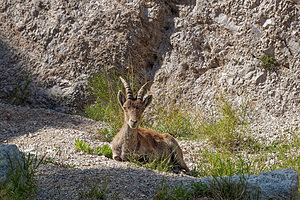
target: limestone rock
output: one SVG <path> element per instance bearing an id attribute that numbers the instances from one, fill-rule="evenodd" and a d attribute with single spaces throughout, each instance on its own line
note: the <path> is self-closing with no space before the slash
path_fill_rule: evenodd
<path id="1" fill-rule="evenodd" d="M 247 177 L 247 191 L 250 193 L 255 193 L 256 190 L 259 191 L 259 196 L 261 200 L 266 199 L 272 199 L 276 200 L 287 199 L 297 199 L 298 195 L 299 179 L 299 175 L 295 170 L 289 169 L 283 169 L 279 170 L 264 172 L 256 176 L 254 175 Z"/>
<path id="2" fill-rule="evenodd" d="M 151 79 L 155 79 L 151 91 L 162 105 L 167 105 L 171 100 L 180 105 L 187 105 L 192 110 L 200 110 L 206 114 L 213 113 L 216 105 L 215 96 L 222 92 L 228 96 L 232 104 L 239 105 L 237 100 L 246 95 L 253 103 L 256 121 L 272 121 L 272 123 L 284 123 L 277 126 L 294 131 L 300 124 L 293 119 L 299 118 L 300 61 L 299 57 L 300 47 L 300 22 L 299 1 L 284 0 L 279 2 L 274 0 L 249 1 L 249 0 L 230 2 L 225 0 L 217 1 L 175 1 L 165 0 L 161 1 L 125 0 L 116 1 L 110 0 L 106 1 L 102 0 L 82 1 L 71 0 L 67 2 L 46 0 L 27 0 L 23 1 L 0 1 L 0 100 L 11 101 L 19 89 L 24 99 L 24 103 L 32 106 L 56 108 L 61 104 L 70 107 L 82 108 L 85 104 L 87 86 L 87 81 L 91 74 L 114 69 L 121 73 L 125 73 L 132 67 L 141 83 Z M 260 58 L 264 53 L 275 57 L 279 64 L 275 72 L 262 72 L 260 68 Z M 27 79 L 32 80 L 26 92 L 22 91 Z M 283 125 L 287 121 L 296 126 Z M 261 128 L 269 127 L 262 123 Z"/>
<path id="3" fill-rule="evenodd" d="M 24 161 L 24 157 L 22 153 L 21 153 L 16 145 L 10 144 L 8 145 L 1 145 L 0 148 L 0 183 L 3 184 L 3 183 L 7 178 L 8 171 L 9 172 L 11 172 L 11 170 L 21 168 L 19 167 L 23 167 Z"/>
<path id="4" fill-rule="evenodd" d="M 246 188 L 245 194 L 251 199 L 255 199 L 264 200 L 270 199 L 279 200 L 286 199 L 297 200 L 298 196 L 299 179 L 298 174 L 295 170 L 291 169 L 283 169 L 281 170 L 276 170 L 267 172 L 263 172 L 258 175 L 249 175 L 245 176 L 239 175 L 235 175 L 230 178 L 228 177 L 220 177 L 216 179 L 222 180 L 221 181 L 227 179 L 227 182 L 240 183 L 245 184 Z M 209 177 L 205 177 L 199 181 L 210 184 L 215 182 L 214 178 Z"/>

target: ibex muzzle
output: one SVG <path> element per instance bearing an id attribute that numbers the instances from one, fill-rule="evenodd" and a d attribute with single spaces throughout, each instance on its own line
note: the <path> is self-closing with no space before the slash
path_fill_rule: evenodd
<path id="1" fill-rule="evenodd" d="M 179 167 L 187 172 L 190 170 L 186 165 L 183 159 L 183 154 L 181 149 L 177 142 L 171 135 L 167 133 L 161 134 L 156 132 L 152 130 L 146 129 L 139 127 L 141 121 L 142 115 L 146 107 L 151 103 L 152 99 L 152 95 L 147 96 L 144 100 L 144 96 L 146 91 L 151 84 L 151 82 L 148 82 L 142 86 L 138 93 L 136 98 L 134 98 L 133 93 L 128 83 L 121 77 L 120 78 L 126 90 L 127 99 L 124 95 L 120 90 L 118 94 L 118 99 L 121 106 L 124 111 L 124 123 L 121 129 L 117 134 L 113 140 L 112 143 L 113 159 L 120 161 L 127 161 L 130 155 L 137 155 L 146 156 L 151 159 L 156 159 L 161 160 L 165 159 L 170 160 L 175 164 L 179 165 Z"/>

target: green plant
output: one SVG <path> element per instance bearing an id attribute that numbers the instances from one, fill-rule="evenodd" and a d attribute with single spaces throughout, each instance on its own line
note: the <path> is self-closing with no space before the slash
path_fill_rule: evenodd
<path id="1" fill-rule="evenodd" d="M 200 126 L 199 130 L 199 134 L 204 135 L 209 138 L 213 145 L 219 148 L 222 146 L 223 150 L 232 152 L 235 151 L 239 151 L 246 148 L 246 149 L 251 150 L 255 149 L 259 144 L 250 136 L 246 132 L 248 128 L 248 123 L 246 117 L 247 110 L 248 106 L 248 103 L 244 103 L 238 108 L 233 108 L 230 103 L 226 100 L 222 94 L 218 99 L 218 116 L 214 119 L 204 119 Z"/>
<path id="2" fill-rule="evenodd" d="M 94 152 L 94 148 L 92 148 L 86 143 L 85 142 L 78 139 L 75 139 L 75 144 L 76 150 L 81 150 L 87 152 L 88 154 L 92 154 Z"/>
<path id="3" fill-rule="evenodd" d="M 112 151 L 110 147 L 106 144 L 102 146 L 99 146 L 95 148 L 91 148 L 87 143 L 78 139 L 75 139 L 75 146 L 76 150 L 79 150 L 87 152 L 85 153 L 91 154 L 95 153 L 100 156 L 103 155 L 108 158 L 112 158 Z"/>
<path id="4" fill-rule="evenodd" d="M 153 197 L 153 200 L 167 200 L 171 199 L 170 196 L 170 191 L 169 187 L 171 186 L 169 186 L 165 183 L 165 179 L 163 179 L 161 183 L 160 188 L 159 186 L 156 193 Z"/>
<path id="5" fill-rule="evenodd" d="M 155 200 L 191 200 L 202 199 L 216 200 L 233 199 L 237 200 L 241 199 L 259 199 L 257 195 L 251 197 L 246 195 L 245 191 L 247 186 L 244 178 L 242 176 L 238 181 L 234 181 L 232 177 L 221 177 L 217 178 L 210 179 L 205 183 L 201 181 L 197 182 L 193 182 L 189 188 L 185 188 L 181 186 L 170 186 L 165 183 L 165 180 L 163 180 L 160 187 L 158 188 L 156 193 L 153 198 Z"/>
<path id="6" fill-rule="evenodd" d="M 43 161 L 45 154 L 42 158 L 38 158 L 37 156 L 32 157 L 32 155 L 31 154 L 27 154 L 24 158 L 24 162 L 17 160 L 16 159 L 17 165 L 17 166 L 13 164 L 13 160 L 11 160 L 15 158 L 10 158 L 11 171 L 7 174 L 7 179 L 3 182 L 5 183 L 0 186 L 0 195 L 1 199 L 8 200 L 16 200 L 29 199 L 33 198 L 35 192 L 37 188 L 35 178 L 35 176 L 37 169 Z"/>
<path id="7" fill-rule="evenodd" d="M 118 198 L 119 193 L 109 194 L 108 186 L 108 182 L 106 176 L 101 184 L 99 180 L 87 180 L 87 183 L 86 183 L 84 188 L 80 191 L 79 192 L 79 199 L 88 200 L 100 200 L 111 199 L 113 200 Z"/>
<path id="8" fill-rule="evenodd" d="M 271 71 L 275 70 L 275 68 L 278 64 L 278 61 L 273 56 L 265 54 L 266 55 L 264 55 L 259 58 L 262 63 L 261 63 L 260 67 Z"/>
<path id="9" fill-rule="evenodd" d="M 244 178 L 239 178 L 241 179 L 237 182 L 233 181 L 232 177 L 214 177 L 213 180 L 209 181 L 209 186 L 212 197 L 217 200 L 228 199 L 232 199 L 239 200 L 246 199 L 245 191 L 246 189 L 246 183 Z"/>
<path id="10" fill-rule="evenodd" d="M 299 151 L 297 151 L 300 145 L 300 136 L 298 133 L 294 132 L 289 132 L 290 136 L 289 138 L 285 137 L 280 140 L 276 141 L 274 141 L 270 144 L 266 145 L 261 145 L 259 149 L 257 151 L 257 155 L 252 158 L 252 160 L 260 165 L 261 165 L 265 166 L 263 171 L 278 170 L 276 169 L 290 168 L 295 169 L 299 174 L 300 172 L 300 158 Z"/>
<path id="11" fill-rule="evenodd" d="M 203 151 L 197 156 L 201 156 L 201 161 L 197 163 L 196 176 L 202 177 L 211 176 L 217 177 L 220 176 L 231 176 L 239 174 L 250 174 L 256 172 L 258 172 L 254 170 L 254 164 L 251 160 L 247 160 L 247 159 L 240 156 L 229 153 L 222 153 L 214 152 L 210 149 L 203 149 Z"/>
<path id="12" fill-rule="evenodd" d="M 99 186 L 99 184 L 96 180 L 96 183 L 92 184 L 89 184 L 87 189 L 79 192 L 79 199 L 86 199 L 99 200 L 103 200 L 107 199 L 107 192 L 108 194 L 107 188 L 107 184 L 102 184 L 102 186 Z"/>
<path id="13" fill-rule="evenodd" d="M 192 116 L 183 109 L 177 106 L 173 105 L 172 104 L 166 107 L 161 106 L 158 102 L 154 102 L 153 104 L 155 105 L 149 115 L 154 116 L 154 119 L 142 123 L 142 126 L 152 129 L 160 133 L 168 133 L 174 136 L 174 137 L 189 138 L 193 138 L 193 134 L 197 131 L 198 125 L 199 124 L 194 123 Z"/>
<path id="14" fill-rule="evenodd" d="M 31 82 L 31 81 L 27 75 L 26 78 L 23 84 L 17 84 L 16 86 L 10 94 L 10 100 L 12 104 L 17 105 L 25 105 L 23 104 L 27 101 L 28 95 L 28 88 Z"/>
<path id="15" fill-rule="evenodd" d="M 53 158 L 49 157 L 48 157 L 43 160 L 43 164 L 51 163 L 51 164 L 64 168 L 76 168 L 76 165 L 74 164 L 63 164 L 65 163 L 55 161 Z"/>
<path id="16" fill-rule="evenodd" d="M 96 154 L 101 156 L 102 155 L 103 155 L 108 158 L 111 158 L 112 159 L 113 154 L 111 148 L 110 149 L 109 145 L 106 144 L 102 146 L 98 146 L 95 150 Z"/>
<path id="17" fill-rule="evenodd" d="M 129 161 L 130 163 L 135 164 L 138 166 L 140 166 L 149 169 L 156 170 L 164 172 L 171 172 L 174 167 L 170 162 L 170 159 L 172 158 L 167 158 L 167 157 L 160 159 L 162 160 L 154 159 L 151 158 L 147 155 L 139 155 L 132 153 L 129 156 L 128 154 Z"/>

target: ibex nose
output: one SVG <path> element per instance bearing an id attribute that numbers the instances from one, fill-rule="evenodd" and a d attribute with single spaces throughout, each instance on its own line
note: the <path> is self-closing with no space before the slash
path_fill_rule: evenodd
<path id="1" fill-rule="evenodd" d="M 131 120 L 132 123 L 137 124 L 138 121 L 136 120 Z"/>

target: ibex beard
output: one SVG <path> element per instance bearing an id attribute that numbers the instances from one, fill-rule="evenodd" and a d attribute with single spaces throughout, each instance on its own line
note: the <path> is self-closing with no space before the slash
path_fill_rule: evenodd
<path id="1" fill-rule="evenodd" d="M 133 93 L 128 83 L 121 77 L 120 78 L 126 90 L 127 99 L 120 90 L 118 96 L 118 100 L 124 112 L 124 123 L 122 127 L 113 140 L 112 143 L 113 158 L 118 161 L 128 161 L 131 155 L 141 155 L 143 158 L 145 155 L 149 158 L 153 160 L 170 160 L 171 163 L 188 172 L 190 171 L 183 159 L 183 154 L 181 149 L 174 137 L 167 133 L 161 134 L 151 130 L 139 127 L 141 121 L 142 115 L 146 107 L 151 103 L 152 99 L 152 94 L 144 98 L 144 95 L 148 88 L 151 84 L 151 82 L 145 83 L 139 90 L 136 98 L 134 98 Z"/>

